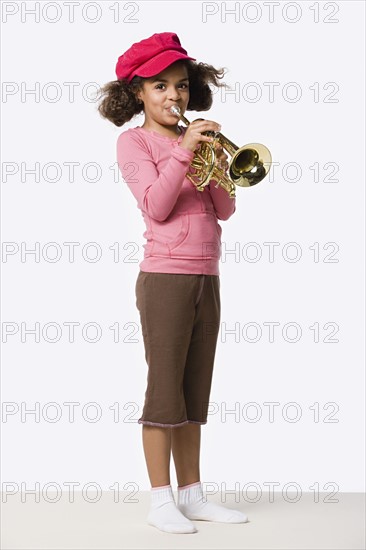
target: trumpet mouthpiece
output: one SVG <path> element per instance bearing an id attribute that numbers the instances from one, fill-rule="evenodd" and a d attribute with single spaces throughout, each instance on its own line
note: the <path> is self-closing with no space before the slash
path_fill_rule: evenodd
<path id="1" fill-rule="evenodd" d="M 177 116 L 181 115 L 180 114 L 180 110 L 179 106 L 173 105 L 169 110 L 171 113 Z"/>

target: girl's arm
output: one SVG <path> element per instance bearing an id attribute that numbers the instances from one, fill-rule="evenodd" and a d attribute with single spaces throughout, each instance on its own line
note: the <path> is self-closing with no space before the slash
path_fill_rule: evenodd
<path id="1" fill-rule="evenodd" d="M 158 221 L 163 221 L 168 217 L 176 203 L 191 161 L 194 155 L 192 151 L 178 146 L 173 148 L 170 159 L 159 174 L 156 166 L 141 136 L 133 136 L 127 131 L 119 135 L 117 142 L 117 161 L 123 177 L 136 199 L 140 209 L 146 212 L 149 216 Z"/>
<path id="2" fill-rule="evenodd" d="M 217 218 L 224 221 L 230 218 L 236 209 L 236 198 L 230 198 L 226 190 L 220 186 L 216 188 L 217 182 L 213 179 L 210 184 L 206 187 L 209 189 L 210 194 L 216 213 Z"/>

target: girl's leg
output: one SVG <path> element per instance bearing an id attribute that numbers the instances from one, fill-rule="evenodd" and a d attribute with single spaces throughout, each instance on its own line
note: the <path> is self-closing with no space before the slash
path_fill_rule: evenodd
<path id="1" fill-rule="evenodd" d="M 143 425 L 143 442 L 146 461 L 151 484 L 151 504 L 147 519 L 149 524 L 154 526 L 163 531 L 171 533 L 193 533 L 197 532 L 195 525 L 179 511 L 176 505 L 170 482 L 169 470 L 171 446 L 171 429 L 147 425 Z"/>
<path id="2" fill-rule="evenodd" d="M 196 422 L 207 422 L 207 417 L 214 361 L 220 321 L 220 282 L 218 276 L 206 276 L 200 299 L 198 303 L 186 363 L 183 383 L 187 413 L 187 418 Z M 177 472 L 178 488 L 178 507 L 185 516 L 192 520 L 201 520 L 231 523 L 242 523 L 247 521 L 247 516 L 238 510 L 233 510 L 217 504 L 206 501 L 200 479 L 199 464 L 200 442 L 200 424 L 192 423 L 176 429 L 172 433 L 172 445 Z"/>
<path id="3" fill-rule="evenodd" d="M 196 304 L 202 284 L 201 277 L 191 275 L 141 272 L 136 283 L 136 304 L 139 310 L 144 341 L 146 361 L 149 367 L 144 407 L 139 423 L 143 424 L 143 443 L 148 472 L 151 484 L 151 504 L 147 522 L 164 531 L 175 533 L 193 533 L 197 531 L 193 523 L 180 512 L 176 505 L 170 482 L 170 473 L 171 431 L 182 428 L 187 419 L 186 404 L 182 388 L 187 352 L 189 348 Z"/>
<path id="4" fill-rule="evenodd" d="M 171 442 L 171 429 L 158 427 L 155 426 L 143 425 L 142 435 L 145 458 L 151 485 L 153 487 L 158 487 L 170 485 L 170 464 Z"/>
<path id="5" fill-rule="evenodd" d="M 200 424 L 192 424 L 185 424 L 184 426 L 172 429 L 171 434 L 171 445 L 175 466 L 178 484 L 179 487 L 194 483 L 200 480 L 200 470 L 199 466 L 200 450 L 201 428 Z"/>
<path id="6" fill-rule="evenodd" d="M 199 462 L 200 448 L 201 426 L 197 424 L 186 424 L 184 426 L 172 429 L 155 427 L 156 426 L 143 425 L 143 443 L 146 462 L 151 485 L 153 487 L 165 486 L 170 484 L 170 453 L 172 450 L 176 471 L 178 486 L 184 486 L 199 481 L 200 477 Z"/>
<path id="7" fill-rule="evenodd" d="M 200 481 L 199 459 L 200 451 L 200 430 L 201 426 L 196 424 L 189 424 L 172 430 L 171 438 L 173 455 L 176 469 L 178 485 L 178 507 L 185 517 L 191 520 L 202 520 L 229 523 L 244 523 L 248 521 L 247 515 L 238 510 L 231 509 L 214 503 L 208 502 L 204 496 L 202 485 Z"/>

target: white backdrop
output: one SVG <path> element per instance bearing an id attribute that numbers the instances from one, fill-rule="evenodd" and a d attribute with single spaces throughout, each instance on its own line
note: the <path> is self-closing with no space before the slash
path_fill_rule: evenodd
<path id="1" fill-rule="evenodd" d="M 200 116 L 221 122 L 223 134 L 240 146 L 253 141 L 268 145 L 274 162 L 270 176 L 251 189 L 237 189 L 237 211 L 230 220 L 222 223 L 221 293 L 222 315 L 208 422 L 202 429 L 201 480 L 223 489 L 268 488 L 323 492 L 364 491 L 364 93 L 364 2 L 78 2 L 72 15 L 64 2 L 23 2 L 3 2 L 2 197 L 3 284 L 2 299 L 2 482 L 12 482 L 16 492 L 23 481 L 27 489 L 53 482 L 64 488 L 66 483 L 94 483 L 105 489 L 130 482 L 141 491 L 150 489 L 142 448 L 140 417 L 144 399 L 147 371 L 135 295 L 135 282 L 143 255 L 143 220 L 132 195 L 116 167 L 116 140 L 120 133 L 144 122 L 139 116 L 120 129 L 98 115 L 94 94 L 97 86 L 115 79 L 115 61 L 131 44 L 158 32 L 176 32 L 189 54 L 201 61 L 229 69 L 224 80 L 236 93 L 217 92 L 210 112 L 186 112 L 189 121 Z M 172 486 L 177 485 L 172 461 Z"/>

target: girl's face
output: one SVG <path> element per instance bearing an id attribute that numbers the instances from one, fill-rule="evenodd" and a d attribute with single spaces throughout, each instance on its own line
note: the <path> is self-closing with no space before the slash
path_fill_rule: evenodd
<path id="1" fill-rule="evenodd" d="M 145 121 L 145 125 L 157 127 L 160 125 L 166 127 L 176 128 L 179 121 L 178 117 L 169 113 L 169 108 L 173 105 L 178 105 L 183 115 L 189 102 L 189 81 L 187 68 L 182 63 L 176 62 L 154 77 L 144 80 L 143 89 L 137 93 L 137 97 L 141 99 L 144 103 Z"/>

